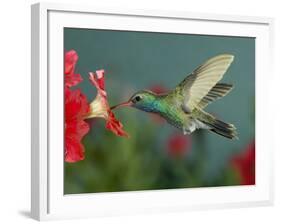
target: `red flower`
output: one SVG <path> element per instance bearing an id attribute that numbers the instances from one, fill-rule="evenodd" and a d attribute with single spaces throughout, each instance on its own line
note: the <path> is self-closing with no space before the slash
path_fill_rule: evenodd
<path id="1" fill-rule="evenodd" d="M 65 59 L 64 57 L 65 63 L 64 73 L 65 75 L 65 86 L 68 87 L 74 86 L 81 82 L 82 80 L 82 76 L 81 78 L 80 74 L 76 74 L 74 73 L 77 61 L 78 61 L 78 56 L 76 52 L 77 51 L 71 50 L 65 53 Z"/>
<path id="2" fill-rule="evenodd" d="M 82 138 L 87 134 L 89 130 L 89 125 L 82 119 L 86 116 L 90 109 L 86 97 L 79 91 L 81 90 L 76 90 L 72 91 L 65 87 L 65 162 L 76 162 L 84 159 L 84 147 L 81 143 Z"/>
<path id="3" fill-rule="evenodd" d="M 168 152 L 171 156 L 180 157 L 187 153 L 191 148 L 191 139 L 189 136 L 180 134 L 173 134 L 168 140 Z"/>
<path id="4" fill-rule="evenodd" d="M 89 73 L 89 78 L 91 82 L 97 89 L 97 93 L 96 97 L 92 102 L 90 105 L 90 112 L 87 117 L 87 118 L 100 117 L 105 119 L 106 121 L 106 128 L 114 133 L 119 136 L 123 136 L 128 137 L 128 134 L 123 130 L 123 126 L 121 122 L 118 121 L 115 117 L 113 113 L 110 109 L 107 99 L 107 94 L 105 90 L 104 74 L 104 70 L 99 70 L 95 72 L 97 73 Z"/>
<path id="5" fill-rule="evenodd" d="M 233 167 L 238 171 L 240 178 L 240 184 L 243 185 L 254 185 L 255 183 L 255 143 L 253 140 L 253 142 L 249 144 L 245 150 L 240 154 L 234 157 L 231 162 L 232 162 Z"/>
<path id="6" fill-rule="evenodd" d="M 83 119 L 88 113 L 90 108 L 87 101 L 86 96 L 81 93 L 80 90 L 71 90 L 70 87 L 78 84 L 82 79 L 80 75 L 74 73 L 76 64 L 78 59 L 77 53 L 73 50 L 66 52 L 65 57 L 65 86 L 64 90 L 65 100 L 65 153 L 65 162 L 76 162 L 84 159 L 84 147 L 81 143 L 81 139 L 87 134 L 89 130 L 89 126 Z"/>
<path id="7" fill-rule="evenodd" d="M 94 101 L 89 106 L 86 96 L 79 90 L 71 90 L 70 87 L 75 86 L 83 80 L 80 74 L 75 74 L 75 69 L 78 58 L 77 53 L 73 50 L 72 50 L 65 53 L 65 67 L 64 71 L 65 75 L 65 86 L 64 90 L 65 98 L 65 162 L 76 162 L 84 159 L 84 147 L 81 142 L 82 138 L 89 132 L 89 125 L 83 120 L 93 117 L 101 117 L 107 120 L 106 127 L 117 135 L 122 136 L 128 136 L 126 132 L 122 129 L 123 125 L 116 119 L 109 106 L 107 100 L 104 81 L 104 70 L 97 71 L 97 79 L 93 73 L 90 73 L 90 81 L 96 86 L 98 93 Z"/>

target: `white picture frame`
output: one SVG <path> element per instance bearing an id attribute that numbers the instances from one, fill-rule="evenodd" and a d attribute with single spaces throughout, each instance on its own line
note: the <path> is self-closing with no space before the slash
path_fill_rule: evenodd
<path id="1" fill-rule="evenodd" d="M 269 205 L 273 203 L 273 171 L 272 144 L 269 140 L 271 134 L 262 130 L 269 130 L 272 123 L 269 109 L 271 101 L 268 100 L 271 93 L 269 76 L 273 74 L 271 67 L 273 42 L 272 37 L 273 19 L 269 18 L 178 12 L 139 10 L 103 9 L 92 6 L 86 6 L 44 3 L 32 4 L 32 163 L 31 174 L 32 180 L 31 187 L 31 212 L 33 219 L 42 220 L 121 215 L 143 213 L 181 211 L 196 209 Z M 63 124 L 63 65 L 63 27 L 95 28 L 163 32 L 174 32 L 215 35 L 246 36 L 256 37 L 256 185 L 252 186 L 218 187 L 131 192 L 103 193 L 96 194 L 68 195 L 63 195 Z"/>

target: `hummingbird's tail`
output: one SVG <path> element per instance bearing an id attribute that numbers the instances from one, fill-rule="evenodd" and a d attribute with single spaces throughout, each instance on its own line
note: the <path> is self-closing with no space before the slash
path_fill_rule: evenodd
<path id="1" fill-rule="evenodd" d="M 238 134 L 234 125 L 229 123 L 226 123 L 218 119 L 212 115 L 202 110 L 199 112 L 201 112 L 197 119 L 209 127 L 208 129 L 213 132 L 220 135 L 230 139 L 238 139 Z"/>

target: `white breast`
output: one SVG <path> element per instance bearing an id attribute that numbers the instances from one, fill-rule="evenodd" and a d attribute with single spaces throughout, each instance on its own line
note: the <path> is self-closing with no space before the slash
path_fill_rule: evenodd
<path id="1" fill-rule="evenodd" d="M 201 129 L 199 128 L 205 129 L 209 129 L 211 128 L 200 121 L 196 119 L 191 119 L 193 120 L 189 120 L 191 121 L 183 127 L 183 131 L 184 135 L 189 134 L 190 134 L 196 130 L 197 129 Z"/>

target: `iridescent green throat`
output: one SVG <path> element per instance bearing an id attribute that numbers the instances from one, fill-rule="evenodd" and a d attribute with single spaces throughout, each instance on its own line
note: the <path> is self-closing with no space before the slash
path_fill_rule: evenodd
<path id="1" fill-rule="evenodd" d="M 143 111 L 147 112 L 158 113 L 160 114 L 165 113 L 165 96 L 163 95 L 157 96 L 159 95 L 153 95 L 155 96 L 149 95 L 151 96 L 144 97 L 146 98 L 141 101 L 143 102 L 139 102 L 133 106 Z"/>

